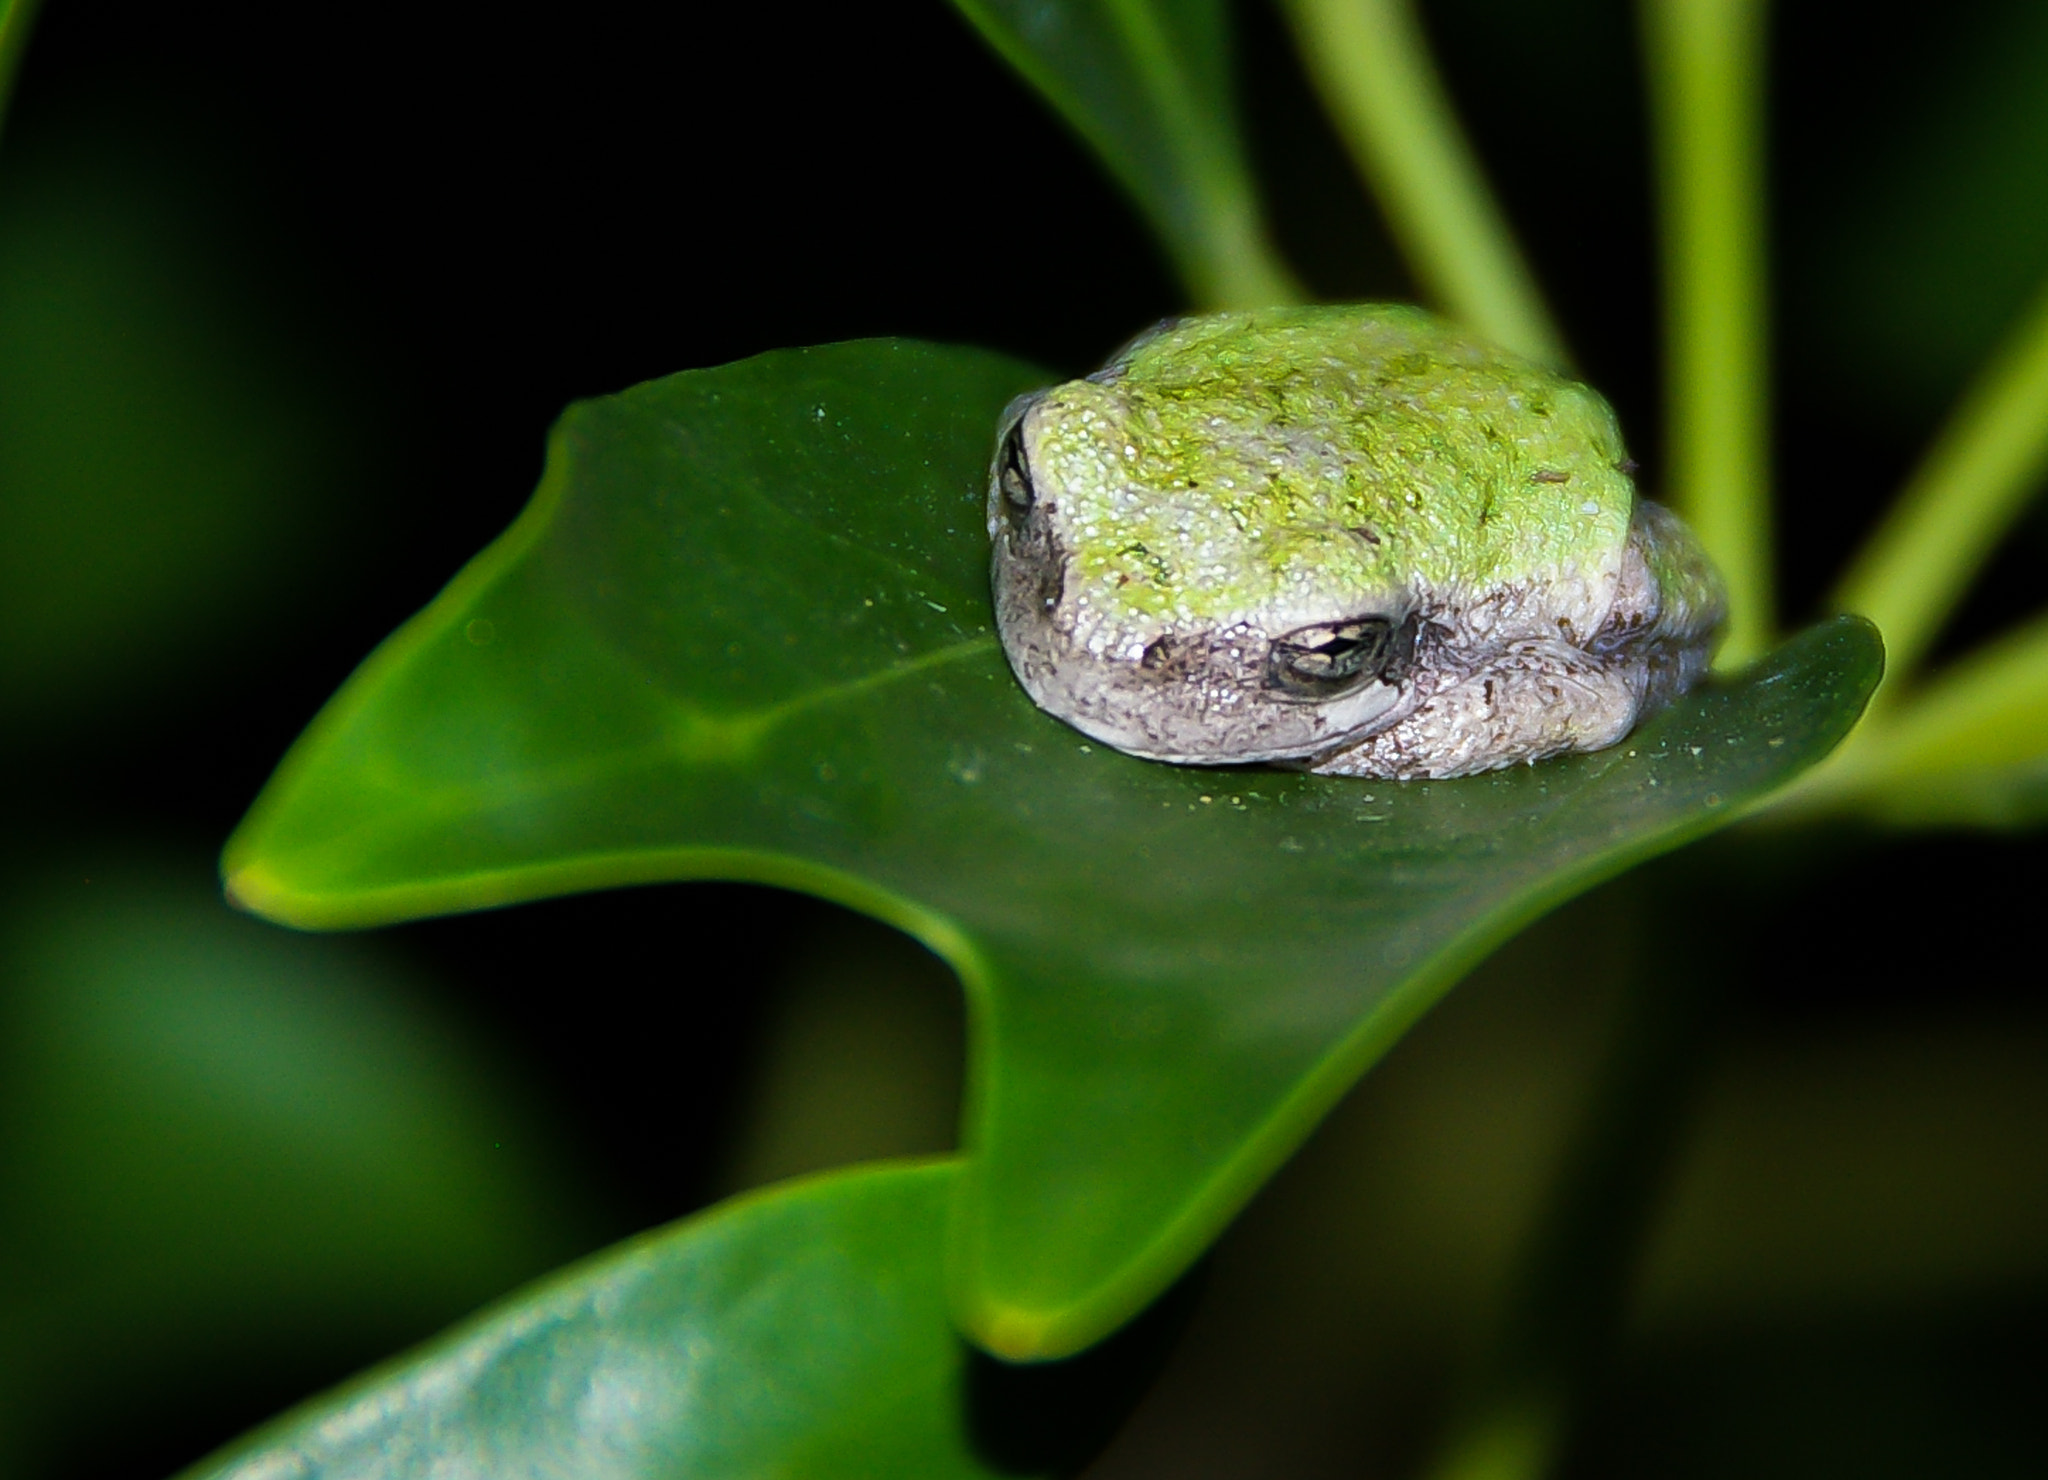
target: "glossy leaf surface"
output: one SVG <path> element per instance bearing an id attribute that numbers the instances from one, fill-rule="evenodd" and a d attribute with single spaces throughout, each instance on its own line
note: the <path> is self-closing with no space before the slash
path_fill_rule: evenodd
<path id="1" fill-rule="evenodd" d="M 1806 634 L 1727 688 L 1692 696 L 1613 751 L 1465 781 L 1398 785 L 1266 771 L 1175 768 L 1108 753 L 1034 708 L 1011 679 L 990 628 L 981 492 L 996 415 L 1033 372 L 994 355 L 898 341 L 786 352 L 665 380 L 571 409 L 558 428 L 541 492 L 521 522 L 362 668 L 301 740 L 228 848 L 228 886 L 249 908 L 300 926 L 360 925 L 614 884 L 694 877 L 746 878 L 814 891 L 904 926 L 957 967 L 971 996 L 968 1166 L 950 1244 L 955 1313 L 978 1340 L 1011 1357 L 1070 1353 L 1115 1328 L 1182 1271 L 1370 1060 L 1494 942 L 1573 891 L 1713 827 L 1819 758 L 1853 725 L 1882 662 L 1869 626 L 1849 618 Z"/>
<path id="2" fill-rule="evenodd" d="M 1263 306 L 1300 297 L 1300 290 L 1274 251 L 1258 208 L 1232 89 L 1227 13 L 1222 0 L 954 0 L 957 7 L 1009 63 L 1031 83 L 1094 148 L 1144 211 L 1201 306 Z"/>
<path id="3" fill-rule="evenodd" d="M 242 1480 L 286 1474 L 311 1480 L 461 1480 L 520 1475 L 572 1475 L 584 1480 L 738 1480 L 742 1477 L 983 1477 L 995 1474 L 973 1456 L 964 1415 L 966 1351 L 946 1319 L 940 1273 L 945 1204 L 956 1163 L 884 1166 L 785 1185 L 635 1239 L 524 1291 L 424 1348 L 288 1414 L 187 1475 Z"/>

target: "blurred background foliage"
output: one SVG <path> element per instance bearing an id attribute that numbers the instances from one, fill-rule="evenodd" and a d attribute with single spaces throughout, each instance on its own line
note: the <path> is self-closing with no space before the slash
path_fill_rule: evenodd
<path id="1" fill-rule="evenodd" d="M 10 726 L 45 726 L 145 699 L 168 661 L 232 640 L 238 623 L 306 576 L 318 537 L 331 536 L 346 478 L 345 410 L 266 304 L 237 284 L 234 250 L 216 224 L 224 202 L 206 200 L 137 117 L 129 128 L 60 139 L 11 168 L 0 218 L 0 484 L 7 490 L 0 536 L 0 620 L 10 637 L 0 658 L 0 688 Z"/>
<path id="2" fill-rule="evenodd" d="M 371 945 L 296 938 L 224 913 L 206 886 L 203 859 L 154 859 L 130 846 L 111 871 L 75 869 L 14 893 L 0 937 L 7 987 L 0 1024 L 0 1444 L 13 1472 L 32 1473 L 104 1422 L 108 1393 L 130 1393 L 139 1421 L 176 1422 L 182 1404 L 226 1381 L 268 1387 L 275 1402 L 323 1374 L 314 1352 L 363 1360 L 414 1334 L 421 1318 L 447 1318 L 576 1251 L 588 1235 L 587 1191 L 569 1171 L 556 1133 L 501 1082 L 468 1033 L 425 1002 L 412 967 Z"/>
<path id="3" fill-rule="evenodd" d="M 211 855 L 290 738 L 368 649 L 510 519 L 533 485 L 545 426 L 568 399 L 775 346 L 887 332 L 982 343 L 1077 372 L 1177 299 L 1165 266 L 1116 188 L 943 4 L 718 14 L 591 6 L 529 31 L 467 4 L 417 5 L 394 30 L 228 0 L 166 10 L 125 0 L 48 0 L 0 152 L 0 1473 L 34 1478 L 157 1475 L 536 1272 L 737 1188 L 822 1164 L 948 1145 L 961 1063 L 958 992 L 932 958 L 868 921 L 773 892 L 711 885 L 632 891 L 338 939 L 294 937 L 229 915 L 213 890 Z M 2033 919 L 2048 854 L 2037 840 L 1839 834 L 1754 859 L 1753 930 L 1725 941 L 1717 1026 L 1624 1327 L 1567 1464 L 1585 1475 L 2033 1474 L 2048 1328 L 2048 1042 Z M 1396 1475 L 1417 1456 L 1490 1325 L 1631 973 L 1705 949 L 1711 924 L 1645 918 L 1622 885 L 1575 904 L 1491 962 L 1376 1069 L 1222 1244 L 1182 1350 L 1095 1475 Z M 2048 262 L 2048 19 L 2026 0 L 1845 4 L 1783 3 L 1773 30 L 1775 253 L 1786 610 L 1804 616 Z M 1616 401 L 1654 488 L 1659 457 L 1652 247 L 1632 8 L 1621 0 L 1431 0 L 1422 8 L 1452 88 L 1589 377 Z M 1253 151 L 1285 253 L 1324 297 L 1400 297 L 1411 292 L 1264 3 L 1235 10 Z M 2048 520 L 2035 514 L 1946 637 L 1959 648 L 2039 605 Z"/>

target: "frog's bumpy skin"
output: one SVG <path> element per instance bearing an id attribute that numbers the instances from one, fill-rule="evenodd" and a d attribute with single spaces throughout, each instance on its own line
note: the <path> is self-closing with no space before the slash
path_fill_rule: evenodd
<path id="1" fill-rule="evenodd" d="M 1219 314 L 1171 322 L 1136 341 L 1099 373 L 1019 400 L 1003 419 L 988 502 L 998 627 L 1017 678 L 1039 705 L 1104 743 L 1149 758 L 1201 765 L 1271 760 L 1339 774 L 1399 778 L 1459 776 L 1617 742 L 1643 715 L 1705 673 L 1724 613 L 1720 582 L 1689 532 L 1662 507 L 1637 499 L 1612 411 L 1588 388 L 1498 350 L 1412 308 L 1362 305 Z M 1275 666 L 1304 655 L 1340 680 L 1306 685 Z"/>

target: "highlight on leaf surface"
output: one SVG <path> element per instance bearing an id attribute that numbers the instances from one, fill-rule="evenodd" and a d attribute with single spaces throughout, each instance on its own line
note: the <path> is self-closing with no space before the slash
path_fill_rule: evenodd
<path id="1" fill-rule="evenodd" d="M 633 1239 L 522 1291 L 425 1346 L 291 1412 L 186 1472 L 186 1480 L 251 1480 L 283 1474 L 328 1480 L 563 1474 L 598 1480 L 784 1475 L 982 1480 L 1002 1473 L 976 1455 L 967 1406 L 967 1353 L 948 1324 L 939 1281 L 940 1233 L 954 1162 L 883 1164 L 783 1185 Z"/>

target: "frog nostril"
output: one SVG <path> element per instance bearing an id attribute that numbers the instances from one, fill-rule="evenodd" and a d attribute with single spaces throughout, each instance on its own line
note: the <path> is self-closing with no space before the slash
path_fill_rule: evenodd
<path id="1" fill-rule="evenodd" d="M 1146 644 L 1140 657 L 1140 667 L 1145 671 L 1166 678 L 1186 678 L 1202 643 L 1195 638 L 1164 634 Z"/>
<path id="2" fill-rule="evenodd" d="M 1049 613 L 1057 609 L 1064 595 L 1064 568 L 1058 560 L 1045 562 L 1039 569 L 1036 584 L 1036 589 L 1041 611 Z"/>

